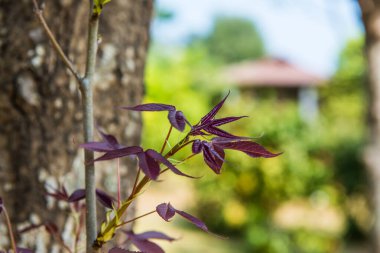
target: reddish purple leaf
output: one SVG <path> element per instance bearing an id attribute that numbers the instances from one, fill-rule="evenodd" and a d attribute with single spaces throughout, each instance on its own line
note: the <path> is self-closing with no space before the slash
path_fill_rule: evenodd
<path id="1" fill-rule="evenodd" d="M 47 232 L 52 235 L 60 236 L 58 227 L 55 223 L 51 222 L 46 222 L 43 224 Z"/>
<path id="2" fill-rule="evenodd" d="M 108 253 L 143 253 L 145 252 L 137 251 L 132 251 L 116 247 L 113 248 L 108 251 Z"/>
<path id="3" fill-rule="evenodd" d="M 32 253 L 35 252 L 29 249 L 18 247 L 17 248 L 17 253 Z"/>
<path id="4" fill-rule="evenodd" d="M 149 177 L 150 179 L 155 180 L 158 178 L 160 171 L 160 167 L 159 165 L 154 159 L 147 155 L 147 151 L 140 153 L 137 154 L 139 161 L 139 166 L 145 175 Z"/>
<path id="5" fill-rule="evenodd" d="M 52 192 L 48 192 L 47 190 L 45 194 L 52 197 L 57 200 L 68 201 L 69 196 L 64 186 L 63 186 L 59 189 L 54 189 L 54 188 L 50 186 L 50 188 L 54 191 Z M 46 186 L 49 187 L 49 185 Z"/>
<path id="6" fill-rule="evenodd" d="M 184 115 L 182 111 L 169 111 L 168 118 L 171 125 L 175 128 L 182 132 L 185 128 L 186 124 L 186 120 Z"/>
<path id="7" fill-rule="evenodd" d="M 98 131 L 102 137 L 103 141 L 101 142 L 89 142 L 79 145 L 79 146 L 88 150 L 90 150 L 100 152 L 106 152 L 117 149 L 123 148 L 125 146 L 120 145 L 117 140 L 113 135 L 107 134 L 98 128 Z"/>
<path id="8" fill-rule="evenodd" d="M 0 215 L 2 213 L 3 207 L 3 201 L 1 197 L 0 198 Z"/>
<path id="9" fill-rule="evenodd" d="M 209 232 L 209 231 L 205 223 L 197 218 L 183 211 L 177 210 L 176 209 L 176 213 L 180 215 L 184 218 L 192 223 L 199 228 L 207 232 Z"/>
<path id="10" fill-rule="evenodd" d="M 170 242 L 176 240 L 175 238 L 170 237 L 163 233 L 155 231 L 149 231 L 138 234 L 133 235 L 140 240 L 157 239 L 163 240 L 170 241 Z"/>
<path id="11" fill-rule="evenodd" d="M 85 189 L 79 189 L 75 190 L 70 196 L 69 195 L 68 202 L 70 202 L 70 203 L 79 201 L 85 198 Z"/>
<path id="12" fill-rule="evenodd" d="M 201 123 L 202 124 L 209 122 L 211 119 L 215 118 L 214 117 L 223 105 L 228 96 L 229 96 L 230 92 L 228 92 L 228 93 L 223 100 L 218 103 L 210 112 L 203 117 L 202 116 Z"/>
<path id="13" fill-rule="evenodd" d="M 267 150 L 262 146 L 259 144 L 255 142 L 249 141 L 240 141 L 242 140 L 234 141 L 218 141 L 218 139 L 216 139 L 216 141 L 213 140 L 214 145 L 220 147 L 224 149 L 231 149 L 241 151 L 247 154 L 252 157 L 260 157 L 269 158 L 277 156 L 281 154 L 282 153 L 272 153 Z"/>
<path id="14" fill-rule="evenodd" d="M 132 147 L 127 147 L 119 149 L 113 150 L 107 152 L 102 156 L 94 160 L 94 162 L 99 161 L 109 160 L 122 157 L 131 155 L 135 155 L 141 152 L 143 152 L 143 150 L 141 147 L 137 146 L 130 146 Z"/>
<path id="15" fill-rule="evenodd" d="M 156 207 L 156 211 L 162 219 L 163 219 L 168 222 L 175 214 L 175 210 L 171 205 L 170 203 L 162 203 Z"/>
<path id="16" fill-rule="evenodd" d="M 106 133 L 102 131 L 98 128 L 97 129 L 99 133 L 100 133 L 102 137 L 104 142 L 106 142 L 110 146 L 116 149 L 121 147 L 120 146 L 120 145 L 117 140 L 114 136 Z"/>
<path id="17" fill-rule="evenodd" d="M 176 213 L 192 223 L 199 228 L 206 232 L 210 233 L 205 223 L 199 219 L 191 215 L 186 212 L 176 209 L 169 203 L 163 203 L 159 205 L 156 208 L 157 213 L 165 220 L 167 221 L 174 216 L 174 213 Z M 149 237 L 152 238 L 154 237 Z"/>
<path id="18" fill-rule="evenodd" d="M 164 157 L 159 153 L 154 150 L 150 149 L 149 148 L 146 152 L 146 154 L 155 160 L 163 164 L 168 167 L 171 171 L 178 175 L 179 175 L 191 178 L 197 178 L 192 176 L 191 176 L 184 173 L 179 170 Z"/>
<path id="19" fill-rule="evenodd" d="M 238 117 L 228 117 L 217 119 L 212 120 L 210 124 L 213 126 L 218 126 L 233 122 L 234 121 L 236 121 L 242 118 L 248 117 L 246 116 L 240 116 Z"/>
<path id="20" fill-rule="evenodd" d="M 81 144 L 78 146 L 85 149 L 94 151 L 99 152 L 107 152 L 115 149 L 108 144 L 109 143 L 101 142 L 86 142 L 88 143 Z"/>
<path id="21" fill-rule="evenodd" d="M 148 104 L 143 104 L 130 107 L 125 106 L 120 108 L 124 109 L 136 111 L 174 111 L 175 109 L 175 107 L 171 105 L 156 103 L 146 103 Z"/>
<path id="22" fill-rule="evenodd" d="M 204 128 L 205 131 L 211 134 L 226 138 L 232 138 L 230 139 L 240 138 L 240 137 L 233 135 L 223 130 L 218 128 L 211 125 Z"/>
<path id="23" fill-rule="evenodd" d="M 165 253 L 161 247 L 160 247 L 156 244 L 146 239 L 140 239 L 138 234 L 135 235 L 131 230 L 130 232 L 126 232 L 127 236 L 128 234 L 128 239 L 130 240 L 132 244 L 134 244 L 137 248 L 145 253 Z"/>
<path id="24" fill-rule="evenodd" d="M 114 198 L 105 192 L 99 189 L 96 189 L 96 193 L 97 199 L 102 205 L 108 208 L 112 209 L 113 207 Z"/>
<path id="25" fill-rule="evenodd" d="M 192 152 L 195 154 L 197 154 L 201 152 L 202 150 L 202 142 L 199 140 L 195 140 L 192 145 Z"/>
<path id="26" fill-rule="evenodd" d="M 209 167 L 217 174 L 220 174 L 222 165 L 223 165 L 224 159 L 224 151 L 221 149 L 219 147 L 217 151 L 216 151 L 213 146 L 210 145 L 206 142 L 204 142 L 203 147 L 203 152 L 204 160 Z"/>

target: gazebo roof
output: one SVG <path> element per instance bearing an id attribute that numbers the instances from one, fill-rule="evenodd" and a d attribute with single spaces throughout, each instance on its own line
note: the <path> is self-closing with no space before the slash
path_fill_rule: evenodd
<path id="1" fill-rule="evenodd" d="M 225 68 L 222 74 L 223 79 L 239 87 L 313 87 L 323 85 L 324 78 L 308 72 L 283 60 L 268 58 L 264 58 L 256 61 L 248 61 L 231 65 Z"/>

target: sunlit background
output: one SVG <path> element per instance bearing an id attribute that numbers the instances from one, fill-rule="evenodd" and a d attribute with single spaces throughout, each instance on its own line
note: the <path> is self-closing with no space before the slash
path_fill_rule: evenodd
<path id="1" fill-rule="evenodd" d="M 222 174 L 217 176 L 205 165 L 201 157 L 195 157 L 179 167 L 185 172 L 203 177 L 197 181 L 166 175 L 164 182 L 154 183 L 141 199 L 139 211 L 150 210 L 159 203 L 169 201 L 179 209 L 185 210 L 201 218 L 213 232 L 230 238 L 224 240 L 197 230 L 191 225 L 176 219 L 170 224 L 151 216 L 138 224 L 138 230 L 152 229 L 161 231 L 180 240 L 161 244 L 168 253 L 204 252 L 213 253 L 233 252 L 288 253 L 329 253 L 336 252 L 355 253 L 368 252 L 370 227 L 373 221 L 368 198 L 368 187 L 361 158 L 365 132 L 365 116 L 363 40 L 363 30 L 356 1 L 344 0 L 194 0 L 190 1 L 158 0 L 152 30 L 153 37 L 146 72 L 146 102 L 160 102 L 174 105 L 186 115 L 190 122 L 195 123 L 231 90 L 230 95 L 219 116 L 250 116 L 225 128 L 239 135 L 252 137 L 273 152 L 284 152 L 281 156 L 270 159 L 253 159 L 235 152 L 228 152 Z M 165 113 L 144 113 L 144 144 L 148 147 L 160 147 L 169 128 Z M 172 145 L 182 137 L 176 131 L 169 140 Z M 180 154 L 178 160 L 185 158 Z"/>

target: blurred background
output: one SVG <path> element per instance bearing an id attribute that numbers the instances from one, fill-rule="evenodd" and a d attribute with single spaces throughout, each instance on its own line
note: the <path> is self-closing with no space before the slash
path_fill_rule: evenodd
<path id="1" fill-rule="evenodd" d="M 229 240 L 222 240 L 197 230 L 192 226 L 175 219 L 170 225 L 152 217 L 137 223 L 137 230 L 151 228 L 154 223 L 160 230 L 181 240 L 162 244 L 167 252 L 195 252 L 326 253 L 341 252 L 354 253 L 369 252 L 370 231 L 374 221 L 370 205 L 369 188 L 362 157 L 366 131 L 366 111 L 365 84 L 366 62 L 364 56 L 364 32 L 358 2 L 348 0 L 282 0 L 189 1 L 157 0 L 155 8 L 155 16 L 151 31 L 153 35 L 145 72 L 146 90 L 145 102 L 160 102 L 174 105 L 186 115 L 190 122 L 195 123 L 230 91 L 230 96 L 218 116 L 250 116 L 225 128 L 237 134 L 252 137 L 273 152 L 284 152 L 281 156 L 270 159 L 253 159 L 235 152 L 229 152 L 221 175 L 216 175 L 205 166 L 200 156 L 179 167 L 184 171 L 203 176 L 199 181 L 167 176 L 164 183 L 152 184 L 140 203 L 139 212 L 152 209 L 158 201 L 169 201 L 179 209 L 185 210 L 203 219 L 211 231 L 227 236 Z M 146 147 L 160 147 L 169 126 L 165 115 L 158 113 L 145 113 L 143 142 Z M 169 141 L 174 144 L 182 135 L 175 133 Z"/>

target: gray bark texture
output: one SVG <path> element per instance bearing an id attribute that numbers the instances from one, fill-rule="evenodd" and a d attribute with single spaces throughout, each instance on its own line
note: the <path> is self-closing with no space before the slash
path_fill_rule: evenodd
<path id="1" fill-rule="evenodd" d="M 48 198 L 44 194 L 47 184 L 56 187 L 61 183 L 68 187 L 69 193 L 76 188 L 83 187 L 83 151 L 78 148 L 78 144 L 82 143 L 82 128 L 81 99 L 76 81 L 66 69 L 52 48 L 47 37 L 34 15 L 32 0 L 15 1 L 9 0 L 0 0 L 0 195 L 3 199 L 15 228 L 26 226 L 32 222 L 50 221 L 56 223 L 61 231 L 70 230 L 67 215 L 67 207 Z M 100 21 L 99 55 L 94 83 L 95 124 L 114 135 L 125 145 L 140 145 L 141 121 L 140 114 L 114 109 L 121 105 L 132 105 L 141 103 L 144 90 L 143 79 L 145 62 L 149 40 L 149 26 L 152 13 L 152 0 L 127 1 L 123 0 L 114 0 L 105 6 Z M 48 0 L 44 1 L 44 17 L 65 52 L 78 68 L 80 73 L 84 73 L 89 1 L 61 0 L 57 1 Z M 53 252 L 60 251 L 55 240 L 42 230 L 16 236 L 21 246 L 34 247 L 38 243 L 37 252 Z M 116 163 L 106 163 L 107 168 L 97 168 L 97 177 L 100 187 L 112 193 L 116 191 Z M 134 160 L 123 160 L 122 173 L 122 194 L 126 196 L 136 173 L 136 165 Z M 0 225 L 0 249 L 8 247 L 5 225 Z M 99 141 L 99 135 L 94 137 Z"/>
<path id="2" fill-rule="evenodd" d="M 374 213 L 374 221 L 372 237 L 372 252 L 376 253 L 380 253 L 380 0 L 359 0 L 362 13 L 362 18 L 365 29 L 366 47 L 366 53 L 368 65 L 368 83 L 367 87 L 368 93 L 368 136 L 367 147 L 364 153 L 364 163 L 365 161 L 368 176 L 371 182 L 372 194 L 372 201 Z"/>

